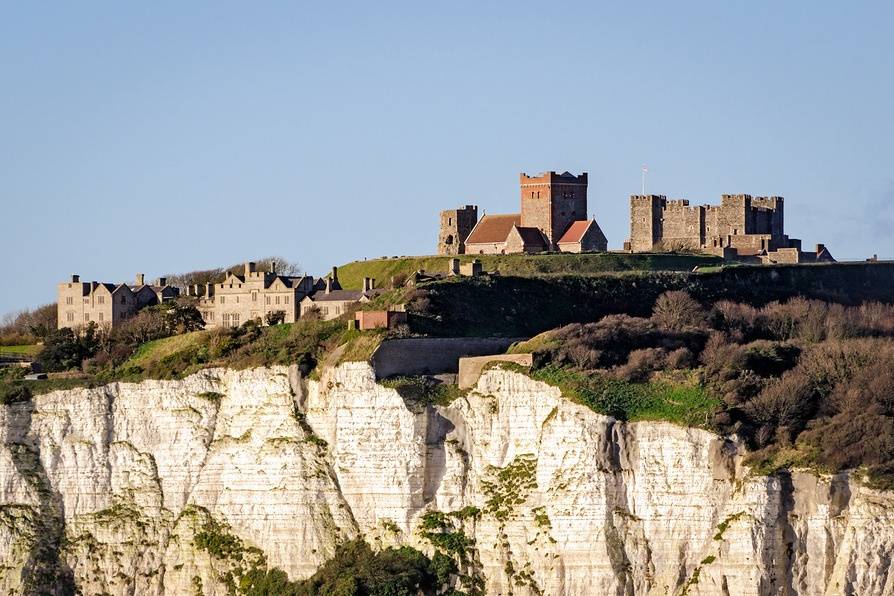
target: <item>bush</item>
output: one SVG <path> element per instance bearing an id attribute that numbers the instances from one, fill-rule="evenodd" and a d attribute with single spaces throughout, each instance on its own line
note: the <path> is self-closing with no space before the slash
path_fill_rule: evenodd
<path id="1" fill-rule="evenodd" d="M 341 596 L 379 595 L 386 596 L 400 596 L 435 595 L 442 586 L 438 584 L 437 571 L 430 560 L 421 552 L 411 547 L 387 548 L 374 553 L 369 545 L 360 538 L 346 543 L 337 548 L 334 558 L 328 561 L 310 578 L 298 584 L 295 594 L 329 594 Z"/>
<path id="2" fill-rule="evenodd" d="M 705 321 L 705 314 L 700 304 L 684 291 L 669 291 L 660 295 L 656 301 L 651 319 L 662 329 L 671 330 L 680 330 L 690 327 L 698 327 L 703 325 Z"/>

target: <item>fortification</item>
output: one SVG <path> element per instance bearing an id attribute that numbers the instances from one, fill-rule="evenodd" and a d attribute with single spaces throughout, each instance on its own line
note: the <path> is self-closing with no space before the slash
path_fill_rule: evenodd
<path id="1" fill-rule="evenodd" d="M 478 222 L 477 205 L 467 205 L 460 208 L 441 211 L 440 218 L 440 229 L 438 241 L 438 254 L 443 255 L 465 254 L 465 242 L 472 230 Z"/>
<path id="2" fill-rule="evenodd" d="M 625 244 L 625 249 L 635 252 L 688 250 L 705 252 L 728 258 L 785 263 L 834 260 L 822 244 L 814 253 L 802 252 L 800 240 L 788 237 L 784 232 L 784 199 L 778 196 L 762 197 L 741 194 L 737 195 L 722 195 L 720 205 L 705 205 L 691 206 L 687 200 L 669 200 L 663 195 L 631 195 L 630 239 Z"/>

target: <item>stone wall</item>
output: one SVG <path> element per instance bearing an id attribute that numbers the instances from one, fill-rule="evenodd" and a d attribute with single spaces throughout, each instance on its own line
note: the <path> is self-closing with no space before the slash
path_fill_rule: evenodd
<path id="1" fill-rule="evenodd" d="M 533 364 L 533 354 L 497 354 L 496 355 L 469 357 L 463 357 L 459 359 L 458 385 L 460 389 L 468 389 L 475 386 L 485 366 L 491 363 L 498 362 L 508 362 L 529 367 Z"/>
<path id="2" fill-rule="evenodd" d="M 371 362 L 378 378 L 385 378 L 397 375 L 426 375 L 458 372 L 460 357 L 490 355 L 503 352 L 519 338 L 486 338 L 465 337 L 463 338 L 416 338 L 385 340 L 372 355 Z"/>

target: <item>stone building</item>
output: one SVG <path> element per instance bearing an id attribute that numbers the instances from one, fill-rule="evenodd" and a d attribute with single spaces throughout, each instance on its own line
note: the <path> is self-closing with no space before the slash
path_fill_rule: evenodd
<path id="1" fill-rule="evenodd" d="M 289 323 L 295 322 L 300 317 L 300 303 L 303 298 L 314 291 L 314 281 L 312 276 L 285 276 L 276 273 L 276 263 L 272 264 L 270 272 L 258 271 L 255 262 L 245 262 L 242 275 L 229 273 L 222 283 L 206 284 L 204 288 L 197 286 L 188 289 L 188 293 L 197 297 L 198 301 L 197 307 L 202 315 L 206 328 L 223 327 L 237 327 L 250 320 L 255 320 L 265 323 L 269 314 L 276 313 L 282 317 L 282 322 Z"/>
<path id="2" fill-rule="evenodd" d="M 317 311 L 323 320 L 331 320 L 349 312 L 355 305 L 368 302 L 383 291 L 375 288 L 375 280 L 371 278 L 364 278 L 362 290 L 343 290 L 337 278 L 337 268 L 333 266 L 332 273 L 322 281 L 322 287 L 302 299 L 300 306 L 300 313 L 303 317 L 313 310 Z"/>
<path id="3" fill-rule="evenodd" d="M 579 252 L 607 250 L 605 237 L 595 220 L 587 220 L 587 172 L 577 176 L 567 172 L 559 174 L 551 171 L 535 176 L 520 173 L 520 212 L 515 214 L 486 215 L 477 220 L 477 207 L 468 205 L 460 209 L 442 211 L 438 252 L 445 255 L 468 254 L 535 253 L 553 251 L 573 250 Z M 573 233 L 565 240 L 565 235 L 573 229 Z M 570 239 L 581 235 L 575 240 Z"/>
<path id="4" fill-rule="evenodd" d="M 465 240 L 471 232 L 478 220 L 477 207 L 473 205 L 467 205 L 457 209 L 442 211 L 440 215 L 440 230 L 438 242 L 438 253 L 445 255 L 465 254 Z"/>
<path id="5" fill-rule="evenodd" d="M 803 252 L 800 239 L 789 238 L 784 232 L 784 197 L 753 197 L 749 195 L 722 195 L 720 205 L 690 205 L 688 200 L 668 200 L 664 195 L 633 195 L 630 199 L 630 239 L 624 244 L 625 250 L 636 252 L 690 250 L 709 253 L 731 259 L 748 260 L 767 263 L 791 263 L 834 260 L 825 246 L 820 244 L 814 252 Z"/>
<path id="6" fill-rule="evenodd" d="M 145 284 L 144 274 L 137 274 L 134 285 L 97 282 L 81 282 L 79 275 L 72 275 L 70 280 L 57 286 L 57 325 L 60 329 L 66 327 L 76 329 L 92 322 L 105 326 L 114 326 L 137 312 L 141 308 L 174 299 L 179 295 L 179 289 L 167 284 L 166 278 L 159 278 L 156 284 Z"/>

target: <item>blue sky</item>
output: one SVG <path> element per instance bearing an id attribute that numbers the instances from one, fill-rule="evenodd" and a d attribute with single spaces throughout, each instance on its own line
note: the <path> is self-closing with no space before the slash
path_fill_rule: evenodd
<path id="1" fill-rule="evenodd" d="M 894 171 L 892 161 L 894 74 L 894 6 L 889 2 L 513 3 L 308 3 L 288 2 L 26 3 L 0 4 L 0 248 L 4 257 L 0 314 L 54 300 L 55 285 L 71 273 L 106 281 L 217 266 L 271 254 L 284 255 L 317 275 L 335 264 L 371 256 L 433 253 L 439 209 L 472 202 L 491 213 L 517 210 L 517 174 L 551 170 L 589 171 L 589 203 L 614 248 L 627 236 L 628 195 L 639 191 L 641 163 L 649 164 L 647 190 L 700 203 L 717 201 L 723 192 L 785 195 L 787 231 L 809 245 L 824 241 L 837 258 L 894 257 Z"/>

